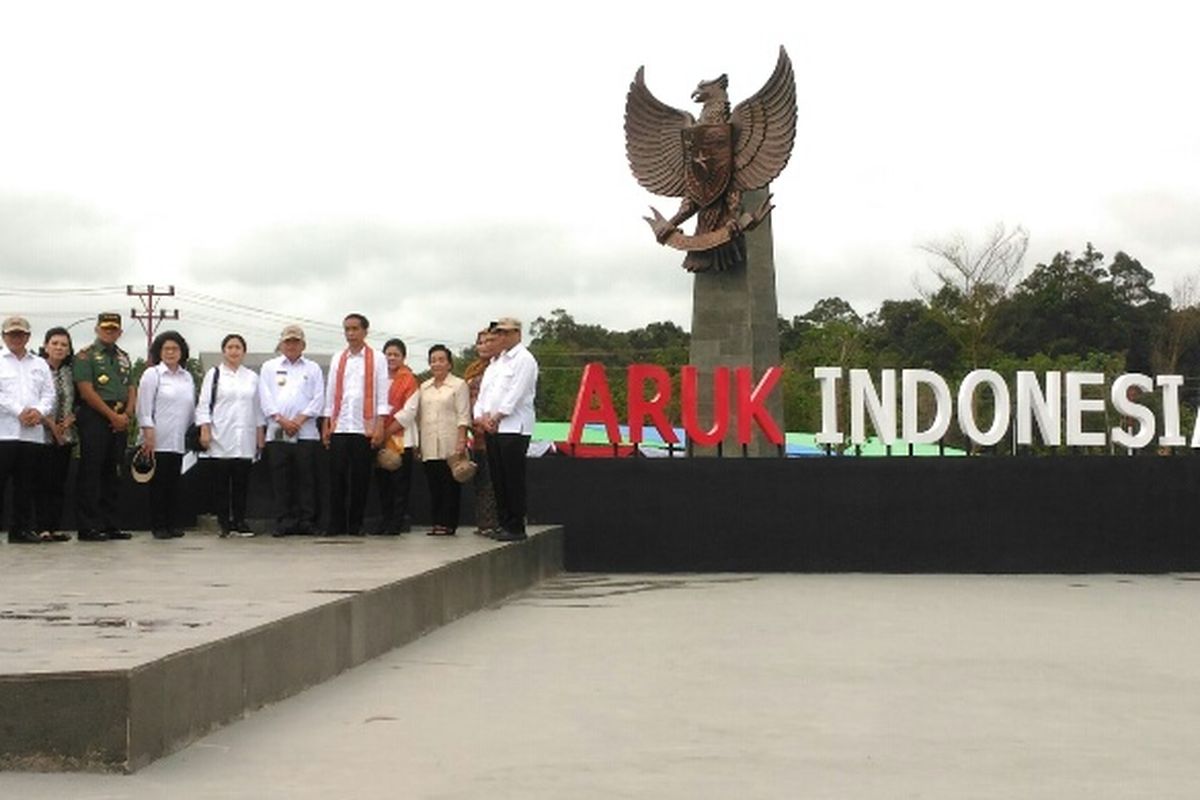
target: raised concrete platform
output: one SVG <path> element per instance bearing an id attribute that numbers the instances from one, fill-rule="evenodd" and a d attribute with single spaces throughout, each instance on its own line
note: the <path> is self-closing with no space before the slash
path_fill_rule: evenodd
<path id="1" fill-rule="evenodd" d="M 138 533 L 132 541 L 28 546 L 0 544 L 0 769 L 132 771 L 261 706 L 295 694 L 457 618 L 509 596 L 562 569 L 563 528 L 539 526 L 526 542 L 503 545 L 461 531 L 457 537 L 427 537 L 422 529 L 400 537 L 223 539 L 196 534 L 163 542 Z"/>

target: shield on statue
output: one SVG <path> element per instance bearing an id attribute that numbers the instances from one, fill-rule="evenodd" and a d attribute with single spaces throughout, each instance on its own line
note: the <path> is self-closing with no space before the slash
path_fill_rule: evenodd
<path id="1" fill-rule="evenodd" d="M 726 123 L 720 124 L 698 124 L 681 130 L 685 155 L 686 171 L 685 185 L 687 196 L 701 207 L 707 207 L 723 195 L 731 177 L 733 164 L 732 151 L 732 126 Z"/>

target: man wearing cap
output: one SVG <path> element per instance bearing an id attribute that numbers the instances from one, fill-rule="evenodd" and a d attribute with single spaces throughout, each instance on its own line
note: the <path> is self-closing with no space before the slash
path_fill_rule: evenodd
<path id="1" fill-rule="evenodd" d="M 265 362 L 260 371 L 259 398 L 262 411 L 267 420 L 266 456 L 271 471 L 276 521 L 275 535 L 312 534 L 316 529 L 315 496 L 315 463 L 317 443 L 320 438 L 315 422 L 324 409 L 324 383 L 320 365 L 302 356 L 306 343 L 304 331 L 299 325 L 287 325 L 281 333 L 278 348 L 280 355 Z"/>
<path id="2" fill-rule="evenodd" d="M 484 373 L 474 411 L 475 424 L 484 429 L 488 464 L 491 473 L 500 528 L 492 537 L 500 541 L 520 541 L 526 538 L 525 524 L 526 504 L 525 458 L 535 422 L 534 403 L 539 369 L 536 360 L 522 342 L 521 321 L 511 317 L 501 317 L 491 328 L 495 335 L 497 354 Z"/>
<path id="3" fill-rule="evenodd" d="M 131 380 L 131 362 L 127 353 L 115 345 L 123 332 L 120 313 L 106 312 L 99 314 L 95 331 L 97 340 L 79 351 L 73 361 L 73 373 L 80 405 L 77 419 L 80 447 L 80 460 L 77 487 L 77 517 L 80 542 L 129 539 L 131 535 L 119 529 L 117 512 L 120 484 L 118 469 L 128 441 L 128 424 L 135 411 L 136 389 Z"/>
<path id="4" fill-rule="evenodd" d="M 348 347 L 332 359 L 327 378 L 323 442 L 330 452 L 330 515 L 327 533 L 331 535 L 361 535 L 374 448 L 382 446 L 390 408 L 388 397 L 389 383 L 385 357 L 365 343 L 370 324 L 363 314 L 351 313 L 343 319 L 343 331 Z"/>
<path id="5" fill-rule="evenodd" d="M 3 517 L 3 498 L 11 475 L 13 482 L 13 513 L 8 535 L 9 543 L 36 543 L 43 540 L 31 529 L 31 500 L 40 462 L 40 448 L 45 442 L 45 429 L 41 420 L 53 410 L 55 398 L 53 383 L 46 361 L 26 350 L 31 330 L 28 320 L 17 315 L 5 319 L 0 326 L 4 344 L 0 351 L 0 521 Z"/>

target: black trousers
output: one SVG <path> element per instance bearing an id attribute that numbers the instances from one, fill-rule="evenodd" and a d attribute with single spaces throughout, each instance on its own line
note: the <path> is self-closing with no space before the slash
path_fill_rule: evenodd
<path id="1" fill-rule="evenodd" d="M 375 467 L 375 474 L 381 516 L 380 533 L 396 533 L 406 523 L 411 486 L 411 477 L 413 468 L 414 448 L 405 448 L 402 453 L 400 466 L 394 472 Z"/>
<path id="2" fill-rule="evenodd" d="M 275 508 L 276 533 L 313 533 L 316 528 L 315 482 L 318 441 L 305 441 L 291 442 L 273 441 L 266 443 L 266 458 L 270 469 Z"/>
<path id="3" fill-rule="evenodd" d="M 80 440 L 80 460 L 77 484 L 77 526 L 79 531 L 102 531 L 118 529 L 118 506 L 120 486 L 119 467 L 127 445 L 127 431 L 112 431 L 107 419 L 88 406 L 84 405 L 78 409 L 77 428 Z"/>
<path id="4" fill-rule="evenodd" d="M 36 527 L 38 531 L 57 531 L 60 526 L 73 447 L 71 444 L 63 445 L 52 443 L 40 448 L 41 464 L 36 492 Z"/>
<path id="5" fill-rule="evenodd" d="M 246 516 L 247 501 L 252 460 L 247 458 L 217 458 L 208 460 L 214 484 L 213 491 L 218 520 L 222 530 L 228 531 L 232 523 L 244 523 Z"/>
<path id="6" fill-rule="evenodd" d="M 183 455 L 178 453 L 155 451 L 155 472 L 149 483 L 151 515 L 151 527 L 153 531 L 167 532 L 182 527 L 175 522 L 182 516 L 181 469 Z"/>
<path id="7" fill-rule="evenodd" d="M 29 531 L 32 522 L 31 513 L 32 494 L 39 467 L 40 453 L 44 446 L 28 442 L 6 440 L 0 442 L 0 522 L 3 521 L 3 506 L 4 494 L 11 478 L 13 485 L 13 508 L 11 521 L 8 529 L 10 533 Z"/>
<path id="8" fill-rule="evenodd" d="M 525 533 L 526 501 L 526 455 L 530 439 L 529 435 L 503 433 L 489 434 L 485 437 L 487 456 L 497 508 L 497 517 L 501 528 L 516 533 Z"/>
<path id="9" fill-rule="evenodd" d="M 330 518 L 327 532 L 331 535 L 340 535 L 348 533 L 355 535 L 362 533 L 362 528 L 371 469 L 372 452 L 369 439 L 363 434 L 347 433 L 341 434 L 335 433 L 330 438 Z"/>
<path id="10" fill-rule="evenodd" d="M 458 524 L 461 496 L 461 485 L 455 481 L 447 461 L 443 459 L 422 461 L 430 493 L 433 524 L 455 530 Z"/>

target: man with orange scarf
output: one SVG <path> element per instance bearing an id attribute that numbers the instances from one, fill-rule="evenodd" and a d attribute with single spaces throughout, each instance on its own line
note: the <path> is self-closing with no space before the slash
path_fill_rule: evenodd
<path id="1" fill-rule="evenodd" d="M 348 347 L 331 360 L 327 381 L 325 417 L 321 440 L 330 452 L 330 502 L 328 536 L 361 535 L 373 454 L 372 450 L 383 443 L 388 403 L 388 379 L 385 359 L 365 342 L 370 323 L 363 314 L 351 313 L 343 319 L 343 330 Z"/>

